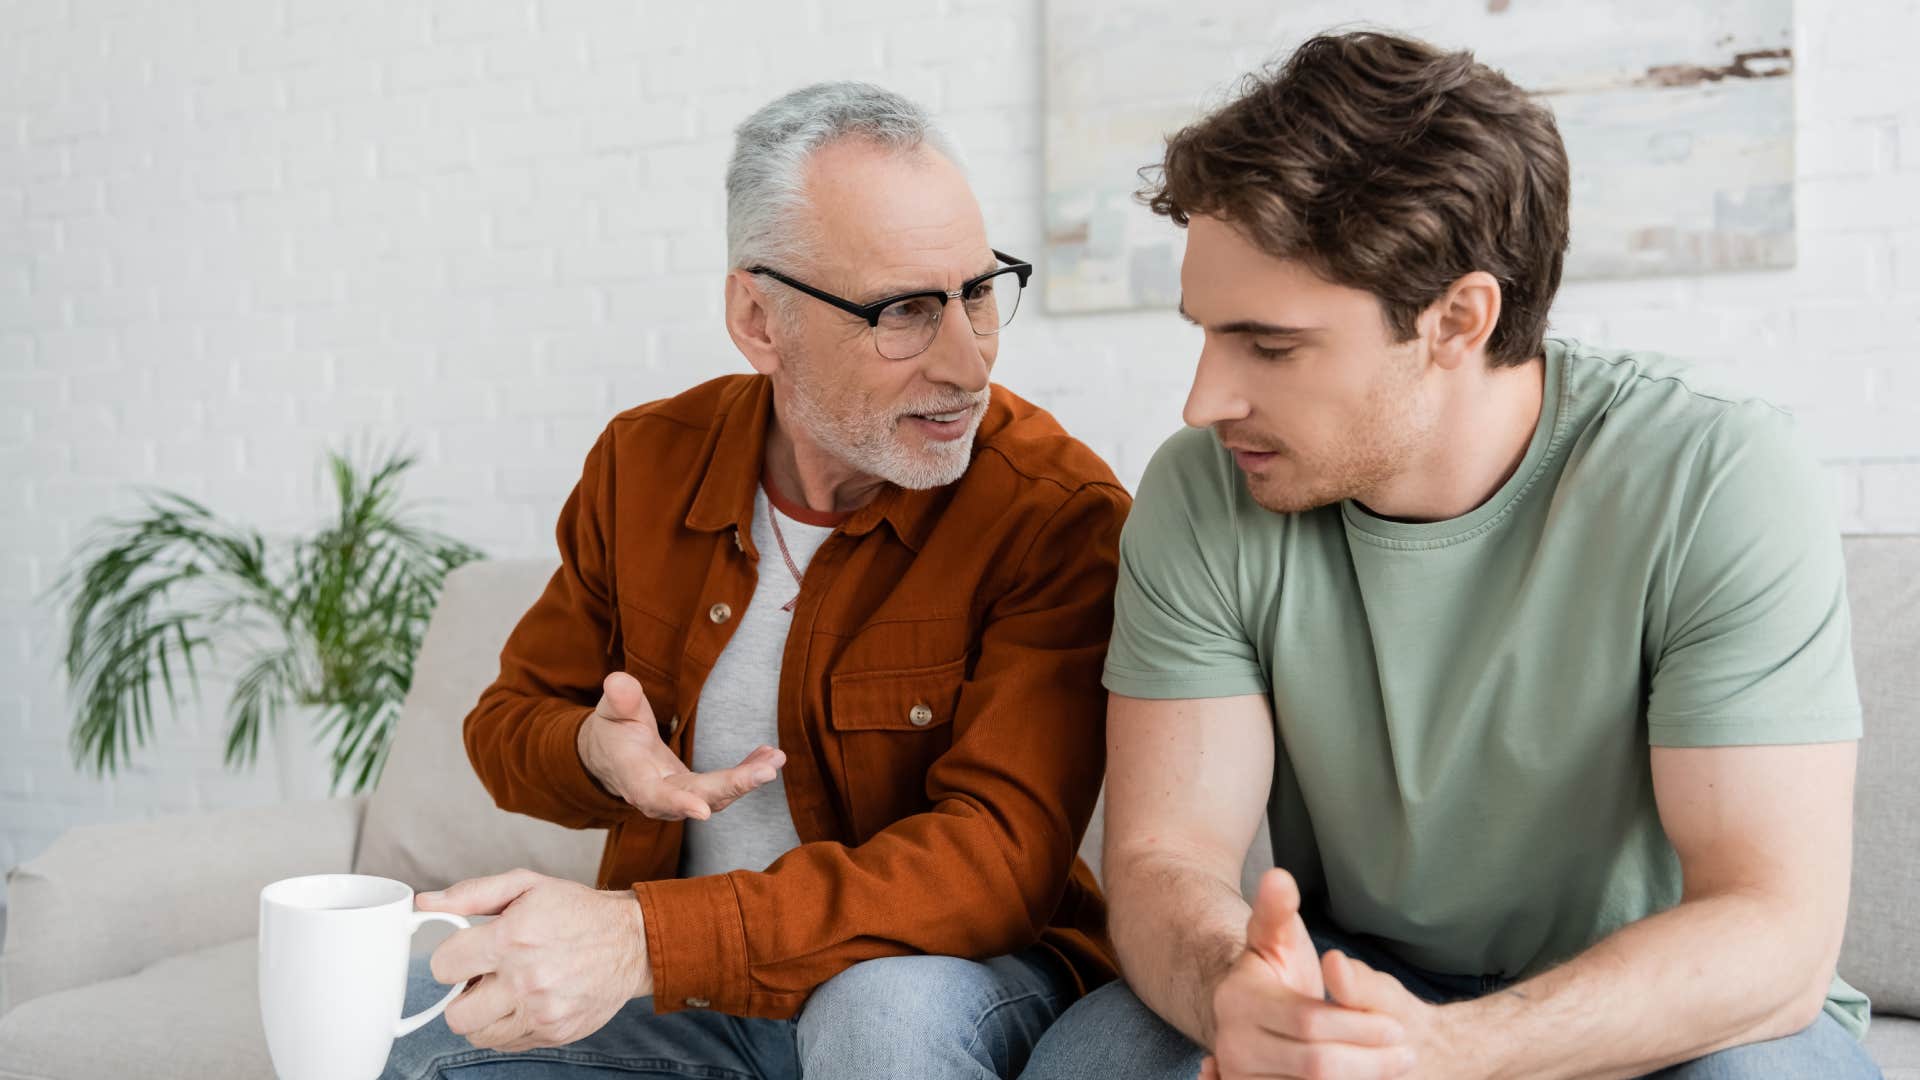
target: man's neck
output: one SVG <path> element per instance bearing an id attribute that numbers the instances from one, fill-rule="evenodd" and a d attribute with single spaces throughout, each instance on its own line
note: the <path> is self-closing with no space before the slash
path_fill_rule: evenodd
<path id="1" fill-rule="evenodd" d="M 1418 453 L 1414 466 L 1369 495 L 1363 505 L 1376 516 L 1404 522 L 1438 522 L 1465 515 L 1490 500 L 1514 474 L 1525 459 L 1544 409 L 1545 358 L 1537 357 L 1521 365 L 1483 369 L 1473 377 L 1480 381 L 1449 396 L 1443 405 L 1430 445 Z"/>
<path id="2" fill-rule="evenodd" d="M 803 432 L 790 431 L 776 411 L 770 416 L 763 474 L 767 482 L 787 501 L 824 513 L 845 513 L 859 509 L 876 497 L 885 485 L 884 480 L 854 470 L 819 446 Z"/>

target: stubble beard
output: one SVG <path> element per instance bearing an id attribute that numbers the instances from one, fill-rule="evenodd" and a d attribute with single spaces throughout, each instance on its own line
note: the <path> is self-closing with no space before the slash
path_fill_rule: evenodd
<path id="1" fill-rule="evenodd" d="M 1427 439 L 1427 429 L 1420 421 L 1415 380 L 1396 371 L 1386 374 L 1368 394 L 1365 420 L 1347 431 L 1332 447 L 1305 458 L 1278 439 L 1255 430 L 1233 431 L 1230 426 L 1217 428 L 1218 437 L 1237 446 L 1274 451 L 1279 457 L 1268 469 L 1291 468 L 1294 481 L 1247 472 L 1244 477 L 1250 497 L 1264 509 L 1281 514 L 1301 513 L 1349 500 L 1363 502 L 1404 471 Z"/>

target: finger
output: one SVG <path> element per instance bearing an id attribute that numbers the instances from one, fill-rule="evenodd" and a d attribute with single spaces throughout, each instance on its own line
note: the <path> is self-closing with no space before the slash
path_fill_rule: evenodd
<path id="1" fill-rule="evenodd" d="M 464 1036 L 483 1030 L 511 1014 L 516 1003 L 512 994 L 498 977 L 489 975 L 481 978 L 457 998 L 443 1014 L 449 1030 L 456 1034 Z"/>
<path id="2" fill-rule="evenodd" d="M 607 675 L 603 681 L 603 694 L 596 708 L 597 714 L 616 721 L 654 721 L 653 711 L 641 685 L 633 676 L 623 671 L 616 671 Z"/>
<path id="3" fill-rule="evenodd" d="M 646 793 L 637 805 L 648 817 L 664 821 L 694 820 L 703 821 L 709 819 L 713 812 L 706 800 L 676 786 L 671 781 L 675 778 L 668 778 L 667 782 L 656 781 L 648 785 Z"/>
<path id="4" fill-rule="evenodd" d="M 516 899 L 545 879 L 531 870 L 518 869 L 507 873 L 460 881 L 443 891 L 422 893 L 416 896 L 416 907 L 422 910 L 446 912 L 464 915 L 497 915 Z"/>
<path id="5" fill-rule="evenodd" d="M 1413 1051 L 1405 1045 L 1376 1047 L 1329 1041 L 1315 1042 L 1286 1038 L 1264 1030 L 1254 1029 L 1218 1035 L 1213 1052 L 1218 1074 L 1227 1080 L 1237 1080 L 1241 1077 L 1337 1077 L 1343 1080 L 1388 1080 L 1405 1072 L 1412 1065 Z"/>
<path id="6" fill-rule="evenodd" d="M 1266 1010 L 1257 1015 L 1256 1024 L 1269 1033 L 1306 1043 L 1332 1042 L 1377 1047 L 1400 1046 L 1406 1042 L 1406 1028 L 1396 1017 L 1380 1012 L 1365 1011 L 1319 1000 L 1297 997 L 1280 1007 Z"/>
<path id="7" fill-rule="evenodd" d="M 687 780 L 692 774 L 662 745 L 652 759 L 651 772 L 634 785 L 635 793 L 629 800 L 646 815 L 657 820 L 675 821 L 691 819 L 704 820 L 710 818 L 712 810 L 707 800 L 687 789 Z"/>
<path id="8" fill-rule="evenodd" d="M 777 770 L 783 767 L 788 759 L 785 752 L 775 747 L 765 745 L 761 745 L 741 760 L 740 766 L 755 766 L 764 764 Z"/>
<path id="9" fill-rule="evenodd" d="M 735 794 L 712 799 L 709 804 L 714 812 L 722 810 L 752 790 L 771 782 L 787 761 L 785 753 L 771 746 L 762 745 L 753 751 L 737 766 L 730 772 L 737 776 L 743 773 L 753 782 L 752 786 Z"/>
<path id="10" fill-rule="evenodd" d="M 745 757 L 732 769 L 725 772 L 743 773 L 756 779 L 761 783 L 770 782 L 779 769 L 784 766 L 786 759 L 785 752 L 764 744 L 757 747 Z"/>
<path id="11" fill-rule="evenodd" d="M 1397 979 L 1337 950 L 1331 950 L 1321 959 L 1327 993 L 1338 1003 L 1352 1010 L 1367 1010 L 1377 1012 L 1388 1012 L 1403 1004 L 1411 995 Z"/>
<path id="12" fill-rule="evenodd" d="M 456 931 L 435 948 L 430 958 L 430 971 L 436 981 L 449 986 L 492 973 L 498 967 L 494 923 L 484 925 Z"/>
<path id="13" fill-rule="evenodd" d="M 1357 985 L 1357 973 L 1354 969 L 1354 961 L 1340 950 L 1331 949 L 1321 956 L 1323 978 L 1328 996 L 1338 1004 L 1356 1009 L 1366 1008 Z"/>
<path id="14" fill-rule="evenodd" d="M 669 778 L 668 785 L 682 788 L 703 799 L 709 807 L 721 808 L 774 779 L 778 770 L 765 762 L 750 765 L 744 764 L 728 769 L 704 773 L 695 773 Z"/>
<path id="15" fill-rule="evenodd" d="M 1276 1058 L 1272 1075 L 1288 1077 L 1307 1076 L 1339 1077 L 1343 1080 L 1395 1080 L 1406 1073 L 1414 1064 L 1414 1052 L 1408 1047 L 1363 1047 L 1340 1043 L 1306 1043 L 1290 1042 L 1286 1052 Z"/>
<path id="16" fill-rule="evenodd" d="M 512 1012 L 499 1018 L 468 1036 L 468 1040 L 477 1048 L 503 1051 L 527 1038 L 530 1032 L 530 1024 L 524 1020 L 517 1005 Z"/>
<path id="17" fill-rule="evenodd" d="M 1203 1058 L 1199 1074 L 1199 1080 L 1220 1080 L 1220 1076 L 1215 1059 L 1210 1055 Z"/>

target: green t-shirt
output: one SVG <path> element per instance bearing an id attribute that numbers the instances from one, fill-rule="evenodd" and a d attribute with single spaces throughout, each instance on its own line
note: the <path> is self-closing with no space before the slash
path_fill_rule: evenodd
<path id="1" fill-rule="evenodd" d="M 1790 417 L 1763 402 L 1710 393 L 1664 356 L 1601 352 L 1571 340 L 1547 342 L 1542 415 L 1521 466 L 1487 503 L 1459 518 L 1419 525 L 1381 520 L 1351 501 L 1296 514 L 1273 514 L 1254 503 L 1232 459 L 1208 430 L 1184 430 L 1167 441 L 1147 468 L 1122 539 L 1115 627 L 1104 680 L 1111 692 L 1143 699 L 1270 695 L 1278 733 L 1269 815 L 1277 863 L 1297 875 L 1304 895 L 1347 931 L 1375 936 L 1406 961 L 1439 972 L 1525 977 L 1572 956 L 1617 929 L 1679 902 L 1681 869 L 1656 813 L 1648 748 L 1851 741 L 1861 735 L 1839 540 L 1818 468 L 1796 442 Z M 1867 1026 L 1867 999 L 1836 978 L 1826 1009 L 1858 1036 Z"/>

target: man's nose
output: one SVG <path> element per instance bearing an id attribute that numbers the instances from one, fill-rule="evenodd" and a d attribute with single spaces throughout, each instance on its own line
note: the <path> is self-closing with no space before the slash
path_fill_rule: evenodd
<path id="1" fill-rule="evenodd" d="M 1203 345 L 1189 393 L 1183 409 L 1183 421 L 1191 427 L 1208 428 L 1222 422 L 1244 419 L 1249 415 L 1250 409 L 1246 400 L 1232 381 L 1230 367 L 1211 345 Z"/>
<path id="2" fill-rule="evenodd" d="M 926 377 L 932 382 L 954 386 L 969 394 L 977 394 L 988 386 L 990 365 L 983 346 L 990 341 L 975 334 L 963 303 L 957 299 L 950 299 L 938 326 L 935 339 L 926 352 Z"/>

